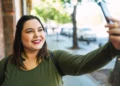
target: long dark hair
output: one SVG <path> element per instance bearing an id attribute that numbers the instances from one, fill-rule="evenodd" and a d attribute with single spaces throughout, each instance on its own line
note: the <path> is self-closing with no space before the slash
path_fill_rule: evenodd
<path id="1" fill-rule="evenodd" d="M 111 74 L 109 78 L 109 82 L 111 85 L 112 86 L 120 86 L 120 79 L 119 81 L 120 77 L 120 57 L 119 55 L 116 59 L 116 61 L 113 71 L 112 70 Z"/>
<path id="2" fill-rule="evenodd" d="M 23 45 L 21 39 L 21 35 L 23 28 L 25 22 L 32 19 L 35 19 L 39 21 L 44 31 L 45 31 L 45 29 L 42 23 L 38 17 L 31 15 L 25 15 L 21 17 L 18 21 L 16 26 L 16 30 L 15 37 L 13 45 L 13 56 L 11 58 L 11 62 L 18 66 L 19 67 L 25 68 L 25 67 L 22 61 L 24 60 L 21 56 L 21 54 L 24 50 Z M 46 40 L 43 46 L 40 50 L 37 55 L 37 61 L 38 63 L 40 59 L 44 59 L 49 56 L 47 56 L 48 54 L 47 45 Z"/>

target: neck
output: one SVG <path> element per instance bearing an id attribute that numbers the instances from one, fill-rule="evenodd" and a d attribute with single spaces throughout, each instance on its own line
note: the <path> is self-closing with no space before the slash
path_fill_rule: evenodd
<path id="1" fill-rule="evenodd" d="M 33 52 L 25 50 L 23 53 L 23 56 L 26 57 L 24 58 L 29 60 L 32 59 L 30 60 L 35 59 L 38 57 L 36 57 L 38 53 L 38 51 L 31 51 Z"/>

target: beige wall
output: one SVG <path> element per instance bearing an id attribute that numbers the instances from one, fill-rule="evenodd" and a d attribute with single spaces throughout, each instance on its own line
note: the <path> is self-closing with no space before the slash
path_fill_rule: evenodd
<path id="1" fill-rule="evenodd" d="M 4 40 L 3 29 L 3 25 L 2 12 L 2 6 L 1 2 L 2 4 L 1 0 L 0 1 L 0 59 L 4 57 Z"/>
<path id="2" fill-rule="evenodd" d="M 14 5 L 15 3 L 15 11 L 16 21 L 17 23 L 18 19 L 22 16 L 22 12 L 21 1 L 23 0 L 15 0 Z"/>

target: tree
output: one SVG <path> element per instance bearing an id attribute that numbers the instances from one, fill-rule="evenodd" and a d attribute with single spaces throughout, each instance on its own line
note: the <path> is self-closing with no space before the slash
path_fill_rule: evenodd
<path id="1" fill-rule="evenodd" d="M 41 2 L 39 6 L 38 8 L 38 6 L 34 8 L 36 12 L 37 15 L 43 18 L 43 19 L 46 23 L 48 19 L 51 20 L 53 20 L 59 23 L 62 23 L 71 22 L 71 18 L 70 17 L 64 8 L 63 9 L 62 2 L 59 0 L 41 0 Z"/>
<path id="2" fill-rule="evenodd" d="M 71 16 L 73 25 L 73 47 L 72 45 L 71 49 L 78 49 L 79 48 L 78 44 L 77 35 L 77 30 L 76 17 L 76 13 L 77 3 L 76 3 L 73 8 L 73 12 Z M 62 2 L 67 3 L 72 3 L 70 1 L 72 0 L 62 0 Z M 81 3 L 82 0 L 77 0 L 77 2 Z"/>
<path id="3" fill-rule="evenodd" d="M 72 18 L 73 28 L 73 44 L 72 49 L 76 49 L 79 48 L 77 38 L 77 31 L 76 18 L 76 12 L 77 5 L 78 4 L 74 5 L 73 9 L 74 7 L 73 12 L 71 16 Z M 62 0 L 62 2 L 67 3 L 72 3 L 70 1 L 72 0 Z M 80 2 L 81 4 L 82 0 L 77 0 L 79 4 Z M 93 2 L 98 2 L 100 0 L 94 0 L 95 1 Z M 104 2 L 105 2 L 105 0 L 101 0 Z M 92 1 L 94 1 L 92 0 L 90 0 Z"/>
<path id="4" fill-rule="evenodd" d="M 74 29 L 73 32 L 73 44 L 72 49 L 76 49 L 79 48 L 77 38 L 77 31 L 76 18 L 76 11 L 77 5 L 74 5 L 73 14 L 72 12 L 71 18 L 72 16 L 73 29 Z"/>
<path id="5" fill-rule="evenodd" d="M 72 18 L 73 28 L 73 44 L 72 49 L 74 49 L 79 48 L 78 43 L 77 36 L 77 32 L 76 17 L 76 12 L 77 4 L 75 5 L 74 6 L 73 12 L 71 16 L 71 17 L 66 13 L 63 7 L 63 4 L 67 3 L 71 3 L 71 0 L 41 0 L 41 4 L 39 6 L 41 7 L 36 7 L 35 9 L 37 14 L 43 18 L 45 22 L 49 19 L 54 20 L 60 23 L 72 22 L 71 21 Z M 82 1 L 83 0 L 78 0 L 78 3 L 81 3 Z M 100 0 L 92 0 L 91 1 L 97 2 Z M 101 0 L 104 1 L 105 3 L 105 0 Z M 59 5 L 58 6 L 58 7 L 55 6 Z M 60 9 L 58 9 L 59 6 Z"/>
<path id="6" fill-rule="evenodd" d="M 60 0 L 64 3 L 71 3 L 72 0 Z M 81 0 L 76 0 L 80 3 L 83 1 Z"/>

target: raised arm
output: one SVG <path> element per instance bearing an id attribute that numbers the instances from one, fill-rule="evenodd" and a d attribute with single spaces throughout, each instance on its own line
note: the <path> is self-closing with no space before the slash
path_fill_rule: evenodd
<path id="1" fill-rule="evenodd" d="M 107 18 L 115 23 L 111 24 L 107 24 L 106 27 L 109 27 L 109 30 L 107 31 L 109 35 L 109 42 L 104 46 L 89 53 L 85 55 L 75 55 L 65 51 L 54 51 L 55 57 L 56 60 L 64 74 L 65 75 L 79 75 L 95 71 L 96 70 L 101 67 L 102 67 L 114 58 L 115 56 L 120 55 L 120 21 L 117 20 L 112 18 Z"/>
<path id="2" fill-rule="evenodd" d="M 90 52 L 91 53 L 89 53 L 85 55 L 78 55 L 72 54 L 66 51 L 60 50 L 54 51 L 55 58 L 60 67 L 62 72 L 63 72 L 64 75 L 79 75 L 92 72 L 102 67 L 114 58 L 115 56 L 120 54 L 119 51 L 114 48 L 110 42 L 109 42 L 104 46 L 103 46 L 100 48 Z"/>

